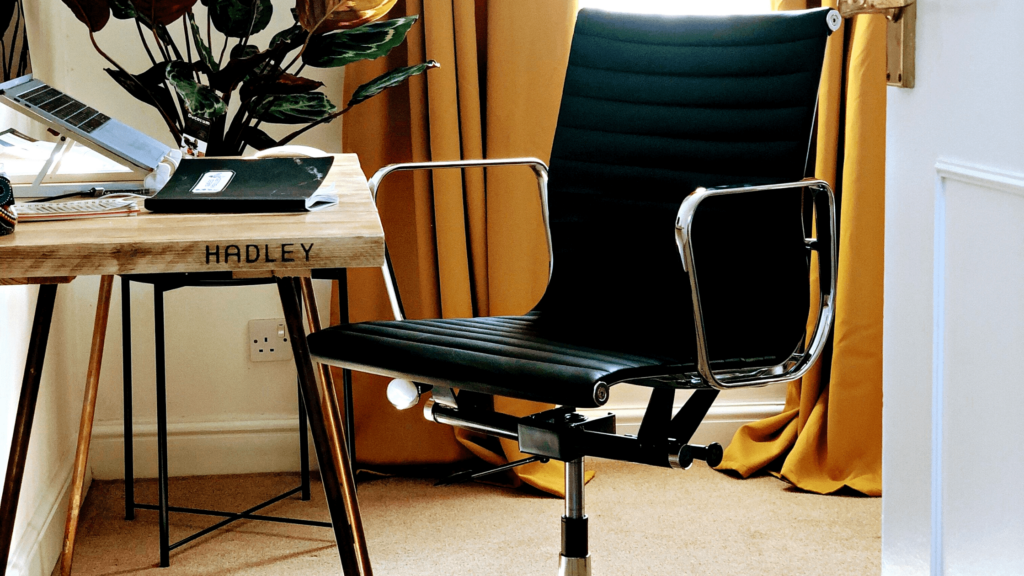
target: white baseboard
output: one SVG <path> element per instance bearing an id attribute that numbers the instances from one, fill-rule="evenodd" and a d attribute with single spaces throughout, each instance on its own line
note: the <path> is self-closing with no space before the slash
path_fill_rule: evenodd
<path id="1" fill-rule="evenodd" d="M 168 424 L 168 456 L 170 476 L 184 476 L 299 471 L 298 424 L 296 418 L 240 421 L 175 423 Z M 691 440 L 696 444 L 719 443 L 726 447 L 737 429 L 744 424 L 781 413 L 783 402 L 759 402 L 715 403 Z M 108 422 L 95 425 L 89 462 L 95 479 L 123 479 L 123 428 L 120 422 Z M 136 424 L 134 429 L 135 478 L 154 478 L 157 472 L 156 451 L 156 428 L 155 424 Z M 619 433 L 636 434 L 647 405 L 627 406 L 581 411 L 593 415 L 616 412 Z M 310 448 L 311 467 L 316 467 L 316 459 Z"/>
<path id="2" fill-rule="evenodd" d="M 703 445 L 716 441 L 723 446 L 727 446 L 735 433 L 742 425 L 779 414 L 784 408 L 784 402 L 745 402 L 729 403 L 717 402 L 710 410 L 690 441 L 694 444 Z M 617 433 L 622 434 L 637 434 L 646 408 L 645 404 L 636 406 L 618 406 L 610 409 L 606 408 L 580 410 L 587 415 L 601 415 L 610 411 L 616 413 Z M 676 411 L 682 404 L 675 406 Z"/>
<path id="3" fill-rule="evenodd" d="M 255 420 L 175 423 L 168 423 L 168 465 L 170 476 L 186 476 L 298 471 L 300 466 L 298 422 L 296 418 Z M 94 428 L 90 460 L 93 476 L 97 479 L 120 479 L 124 477 L 123 447 L 123 425 L 119 422 L 98 423 Z M 136 478 L 155 478 L 157 473 L 156 423 L 135 423 L 133 438 L 134 469 Z M 316 460 L 310 441 L 310 466 L 316 470 Z"/>
<path id="4" fill-rule="evenodd" d="M 22 532 L 16 538 L 8 563 L 8 574 L 12 576 L 50 576 L 59 560 L 63 541 L 64 527 L 70 495 L 70 488 L 74 454 L 72 453 L 65 460 L 58 469 L 63 472 L 52 479 L 40 495 L 38 502 Z M 88 492 L 92 478 L 87 473 L 84 494 Z"/>

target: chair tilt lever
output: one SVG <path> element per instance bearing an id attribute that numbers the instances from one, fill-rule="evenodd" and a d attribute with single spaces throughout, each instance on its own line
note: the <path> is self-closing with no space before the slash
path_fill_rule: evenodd
<path id="1" fill-rule="evenodd" d="M 548 458 L 534 456 L 511 462 L 507 464 L 486 469 L 481 471 L 467 470 L 455 473 L 447 477 L 436 482 L 434 486 L 444 486 L 467 482 L 472 480 L 506 471 L 521 466 L 535 462 L 545 463 L 550 462 Z"/>

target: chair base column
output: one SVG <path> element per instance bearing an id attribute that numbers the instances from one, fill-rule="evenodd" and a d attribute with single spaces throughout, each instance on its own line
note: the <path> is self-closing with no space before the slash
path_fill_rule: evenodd
<path id="1" fill-rule="evenodd" d="M 589 554 L 584 558 L 567 557 L 561 554 L 559 563 L 558 576 L 591 576 L 591 558 Z"/>
<path id="2" fill-rule="evenodd" d="M 565 498 L 566 510 L 561 522 L 562 542 L 558 576 L 591 576 L 591 558 L 588 548 L 588 521 L 585 511 L 584 489 L 585 491 L 584 458 L 580 457 L 565 462 Z"/>

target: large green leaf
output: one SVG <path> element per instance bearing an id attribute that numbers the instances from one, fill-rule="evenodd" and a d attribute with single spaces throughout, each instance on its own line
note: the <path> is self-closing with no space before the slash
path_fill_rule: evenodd
<path id="1" fill-rule="evenodd" d="M 298 24 L 279 32 L 272 37 L 269 45 L 268 50 L 284 49 L 286 52 L 298 47 L 303 44 L 308 33 Z"/>
<path id="2" fill-rule="evenodd" d="M 230 92 L 245 79 L 258 72 L 272 55 L 270 51 L 260 52 L 255 46 L 247 45 L 245 46 L 237 46 L 232 49 L 232 55 L 229 61 L 221 70 L 210 75 L 209 80 L 210 87 L 223 93 Z"/>
<path id="3" fill-rule="evenodd" d="M 353 29 L 339 31 L 312 37 L 302 55 L 303 64 L 322 68 L 343 66 L 360 60 L 374 59 L 385 55 L 392 49 L 403 42 L 410 28 L 419 17 L 414 15 L 362 25 Z"/>
<path id="4" fill-rule="evenodd" d="M 157 24 L 168 25 L 176 21 L 187 12 L 190 10 L 197 0 L 131 0 L 134 4 L 136 13 L 143 16 Z"/>
<path id="5" fill-rule="evenodd" d="M 161 62 L 141 74 L 131 75 L 116 69 L 104 69 L 108 74 L 131 95 L 143 102 L 161 109 L 168 114 L 174 114 L 176 109 L 173 101 L 165 83 L 166 62 Z"/>
<path id="6" fill-rule="evenodd" d="M 111 11 L 107 0 L 62 0 L 72 11 L 78 20 L 87 25 L 88 29 L 92 32 L 96 32 L 100 30 L 105 26 L 109 19 Z"/>
<path id="7" fill-rule="evenodd" d="M 246 144 L 258 150 L 263 150 L 272 147 L 277 146 L 279 143 L 263 131 L 254 127 L 246 127 L 243 132 L 243 138 Z"/>
<path id="8" fill-rule="evenodd" d="M 132 19 L 136 18 L 136 11 L 134 6 L 130 0 L 108 0 L 112 15 L 118 19 Z"/>
<path id="9" fill-rule="evenodd" d="M 307 30 L 315 34 L 321 34 L 340 29 L 349 29 L 378 20 L 388 13 L 395 5 L 397 0 L 296 0 L 296 19 Z"/>
<path id="10" fill-rule="evenodd" d="M 351 99 L 348 104 L 349 107 L 356 105 L 388 89 L 399 85 L 411 77 L 422 73 L 431 68 L 439 67 L 440 65 L 435 61 L 431 61 L 413 66 L 398 68 L 388 72 L 358 87 L 354 92 Z"/>
<path id="11" fill-rule="evenodd" d="M 202 34 L 197 24 L 193 13 L 189 12 L 187 15 L 189 22 L 192 36 L 196 49 L 201 60 L 211 72 L 215 72 L 219 70 L 219 65 L 217 61 L 203 39 Z"/>
<path id="12" fill-rule="evenodd" d="M 303 124 L 318 120 L 335 111 L 335 106 L 321 93 L 306 93 L 302 94 L 266 95 L 254 100 L 253 113 L 257 119 L 268 122 L 291 124 Z"/>
<path id="13" fill-rule="evenodd" d="M 190 65 L 177 61 L 173 61 L 167 64 L 165 75 L 166 79 L 183 99 L 190 113 L 196 116 L 206 118 L 215 118 L 226 113 L 227 107 L 224 101 L 209 87 L 196 83 L 192 78 L 192 73 Z"/>
<path id="14" fill-rule="evenodd" d="M 226 36 L 236 38 L 242 38 L 256 34 L 268 27 L 273 11 L 271 0 L 209 0 L 209 3 L 204 2 L 209 8 L 210 14 L 214 27 Z"/>
<path id="15" fill-rule="evenodd" d="M 242 101 L 246 102 L 257 96 L 268 94 L 295 94 L 315 91 L 325 85 L 321 82 L 285 73 L 278 75 L 264 75 L 251 79 L 247 79 L 239 92 Z"/>

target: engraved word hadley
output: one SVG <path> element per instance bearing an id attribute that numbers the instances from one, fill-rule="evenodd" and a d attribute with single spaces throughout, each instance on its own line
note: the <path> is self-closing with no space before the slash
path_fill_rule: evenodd
<path id="1" fill-rule="evenodd" d="M 286 243 L 272 247 L 268 244 L 261 245 L 247 244 L 243 246 L 231 244 L 225 246 L 222 253 L 220 245 L 212 247 L 206 245 L 206 264 L 210 264 L 212 260 L 219 265 L 222 257 L 225 264 L 234 258 L 238 264 L 244 262 L 250 264 L 260 262 L 270 263 L 279 262 L 295 262 L 297 258 L 304 258 L 305 262 L 309 262 L 311 252 L 315 244 L 311 243 L 308 246 L 302 243 L 298 245 L 301 250 L 295 248 L 296 244 Z"/>

